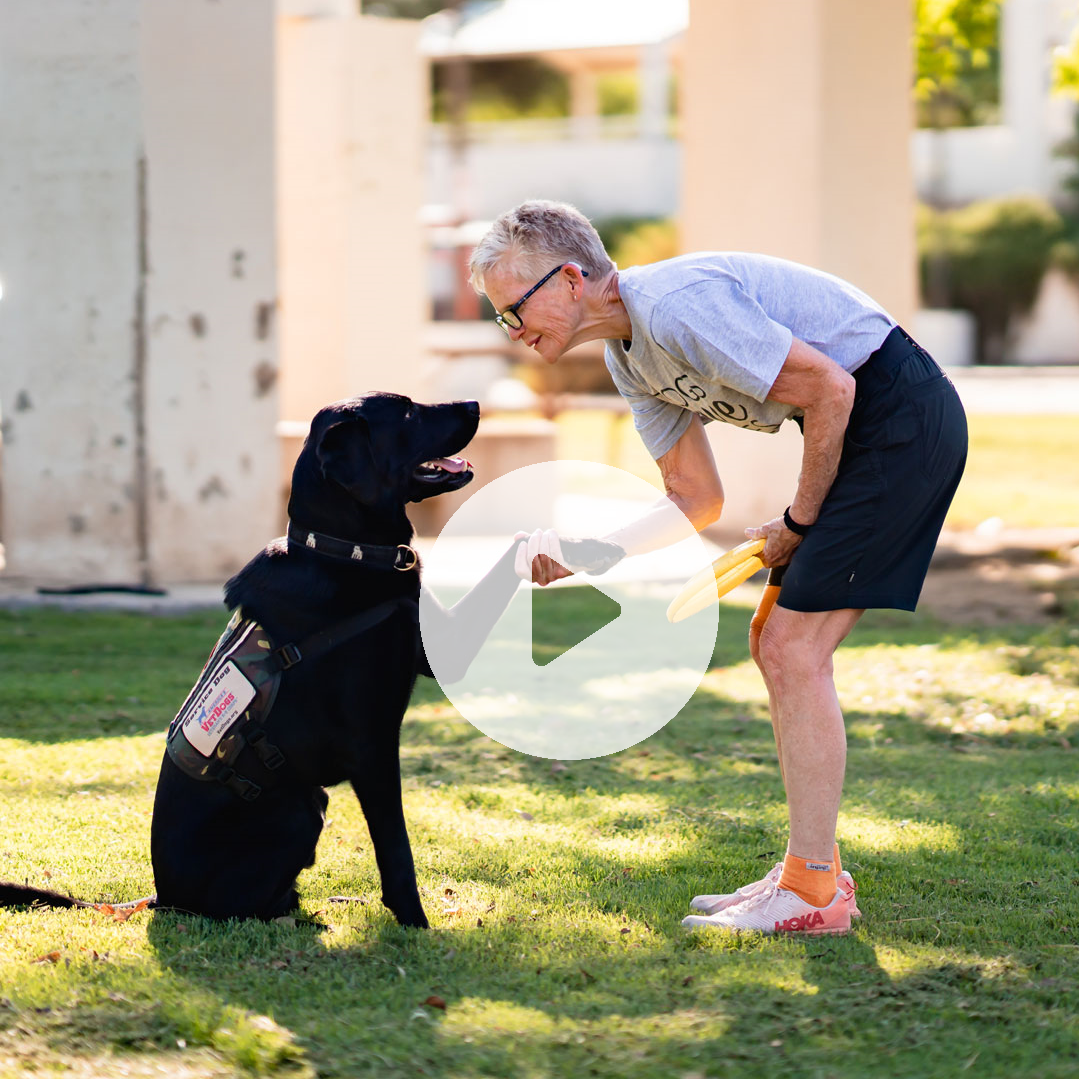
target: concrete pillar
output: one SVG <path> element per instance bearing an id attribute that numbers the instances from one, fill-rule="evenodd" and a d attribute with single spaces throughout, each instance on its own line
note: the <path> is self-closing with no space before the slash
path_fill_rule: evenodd
<path id="1" fill-rule="evenodd" d="M 875 297 L 900 320 L 909 320 L 916 306 L 913 183 L 909 160 L 911 120 L 910 0 L 764 0 L 750 5 L 738 0 L 691 0 L 683 80 L 683 243 L 687 249 L 753 250 L 800 261 L 843 276 Z"/>
<path id="2" fill-rule="evenodd" d="M 1024 187 L 1031 192 L 1040 193 L 1048 189 L 1048 175 L 1052 145 L 1047 131 L 1049 116 L 1048 108 L 1052 61 L 1050 20 L 1051 14 L 1046 0 L 1009 0 L 1001 6 L 1001 108 L 1003 124 L 1009 128 L 1016 159 L 1025 163 Z"/>
<path id="3" fill-rule="evenodd" d="M 646 138 L 666 138 L 668 133 L 670 66 L 667 43 L 662 42 L 644 46 L 640 49 L 639 72 L 639 116 L 641 135 Z"/>
<path id="4" fill-rule="evenodd" d="M 598 72 L 586 65 L 571 68 L 568 72 L 570 91 L 570 107 L 573 133 L 576 138 L 585 139 L 597 137 L 600 129 L 599 118 Z"/>
<path id="5" fill-rule="evenodd" d="M 277 533 L 278 449 L 274 430 L 279 411 L 274 152 L 274 21 L 272 7 L 261 0 L 229 0 L 193 5 L 185 0 L 143 0 L 141 58 L 145 153 L 147 165 L 146 426 L 152 568 L 158 580 L 219 579 L 229 575 Z"/>
<path id="6" fill-rule="evenodd" d="M 296 0 L 278 24 L 278 100 L 277 151 L 281 275 L 282 417 L 302 426 L 327 402 L 372 389 L 415 394 L 421 389 L 420 372 L 428 301 L 424 242 L 418 216 L 423 200 L 423 127 L 426 105 L 423 65 L 418 52 L 419 23 L 357 16 L 354 8 L 331 9 L 322 17 L 307 17 Z"/>
<path id="7" fill-rule="evenodd" d="M 136 543 L 136 486 L 133 316 L 138 285 L 137 200 L 141 124 L 138 91 L 138 3 L 133 0 L 43 5 L 32 0 L 12 0 L 0 7 L 0 194 L 0 271 L 5 293 L 0 305 L 0 398 L 4 419 L 4 542 L 9 573 L 74 579 L 105 574 L 133 581 L 141 571 Z"/>
<path id="8" fill-rule="evenodd" d="M 0 199 L 0 275 L 6 290 L 0 309 L 0 398 L 5 416 L 3 537 L 10 574 L 43 580 L 146 582 L 219 578 L 242 564 L 271 535 L 274 519 L 276 356 L 273 335 L 274 279 L 272 13 L 261 0 L 229 0 L 195 6 L 183 0 L 7 0 L 0 8 Z"/>

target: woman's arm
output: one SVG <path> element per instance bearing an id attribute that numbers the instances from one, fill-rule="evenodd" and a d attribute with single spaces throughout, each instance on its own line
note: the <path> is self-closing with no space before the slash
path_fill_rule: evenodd
<path id="1" fill-rule="evenodd" d="M 822 504 L 837 474 L 845 432 L 854 400 L 855 379 L 827 356 L 806 343 L 795 338 L 787 358 L 768 395 L 768 399 L 800 407 L 804 414 L 803 424 L 804 442 L 801 471 L 795 496 L 790 505 L 790 516 L 799 524 L 810 525 L 816 521 Z M 785 564 L 802 539 L 786 527 L 781 516 L 760 527 L 746 530 L 748 538 L 765 538 L 766 545 L 761 557 L 766 566 Z"/>
<path id="2" fill-rule="evenodd" d="M 644 516 L 603 537 L 604 541 L 618 545 L 629 555 L 643 554 L 672 545 L 686 538 L 686 519 L 698 531 L 717 520 L 721 513 L 724 499 L 723 488 L 701 419 L 694 415 L 689 426 L 671 449 L 657 460 L 667 494 L 649 509 Z M 537 535 L 531 545 L 533 556 L 531 560 L 532 581 L 543 586 L 574 572 L 557 561 L 553 545 L 558 538 L 548 541 L 544 535 Z"/>

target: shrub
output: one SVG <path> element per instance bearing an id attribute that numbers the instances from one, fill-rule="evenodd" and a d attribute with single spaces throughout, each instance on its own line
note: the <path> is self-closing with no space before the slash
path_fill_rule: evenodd
<path id="1" fill-rule="evenodd" d="M 674 220 L 655 218 L 614 217 L 594 222 L 608 252 L 615 263 L 622 268 L 654 262 L 673 257 L 680 252 L 677 226 Z"/>
<path id="2" fill-rule="evenodd" d="M 941 212 L 921 207 L 918 218 L 919 263 L 923 295 L 931 306 L 957 307 L 971 311 L 977 319 L 979 354 L 983 362 L 1000 362 L 1009 323 L 1014 316 L 1030 311 L 1043 277 L 1065 235 L 1063 218 L 1045 201 L 1031 196 L 980 201 L 959 209 Z"/>

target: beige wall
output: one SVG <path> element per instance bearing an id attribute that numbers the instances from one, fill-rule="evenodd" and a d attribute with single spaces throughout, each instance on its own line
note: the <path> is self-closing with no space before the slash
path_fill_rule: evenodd
<path id="1" fill-rule="evenodd" d="M 324 403 L 369 390 L 418 392 L 426 302 L 425 258 L 418 214 L 422 203 L 422 124 L 426 102 L 424 71 L 418 52 L 418 23 L 360 17 L 344 10 L 319 17 L 284 16 L 278 26 L 278 96 L 279 262 L 281 269 L 282 418 L 305 424 Z"/>
<path id="2" fill-rule="evenodd" d="M 916 306 L 912 181 L 909 162 L 911 59 L 910 0 L 774 0 L 692 0 L 684 70 L 683 246 L 687 249 L 753 250 L 797 260 L 845 277 L 875 297 L 900 320 L 909 320 Z"/>

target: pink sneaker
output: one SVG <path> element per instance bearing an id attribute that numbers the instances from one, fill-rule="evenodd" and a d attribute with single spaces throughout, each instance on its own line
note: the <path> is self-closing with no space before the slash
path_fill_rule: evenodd
<path id="1" fill-rule="evenodd" d="M 844 871 L 837 876 L 837 888 L 846 898 L 850 912 L 851 918 L 857 918 L 862 916 L 861 912 L 857 905 L 855 895 L 857 889 L 857 885 L 854 881 L 850 873 Z"/>
<path id="2" fill-rule="evenodd" d="M 742 887 L 732 893 L 724 894 L 708 894 L 695 896 L 690 903 L 691 909 L 702 912 L 707 915 L 715 914 L 754 896 L 772 884 L 778 883 L 783 869 L 783 862 L 779 861 L 764 878 Z"/>
<path id="3" fill-rule="evenodd" d="M 842 888 L 837 890 L 831 902 L 826 907 L 814 907 L 795 893 L 771 883 L 766 889 L 734 906 L 709 916 L 687 916 L 681 924 L 689 928 L 714 928 L 730 932 L 755 931 L 768 934 L 779 933 L 803 935 L 845 934 L 850 931 L 851 915 L 847 897 Z"/>

